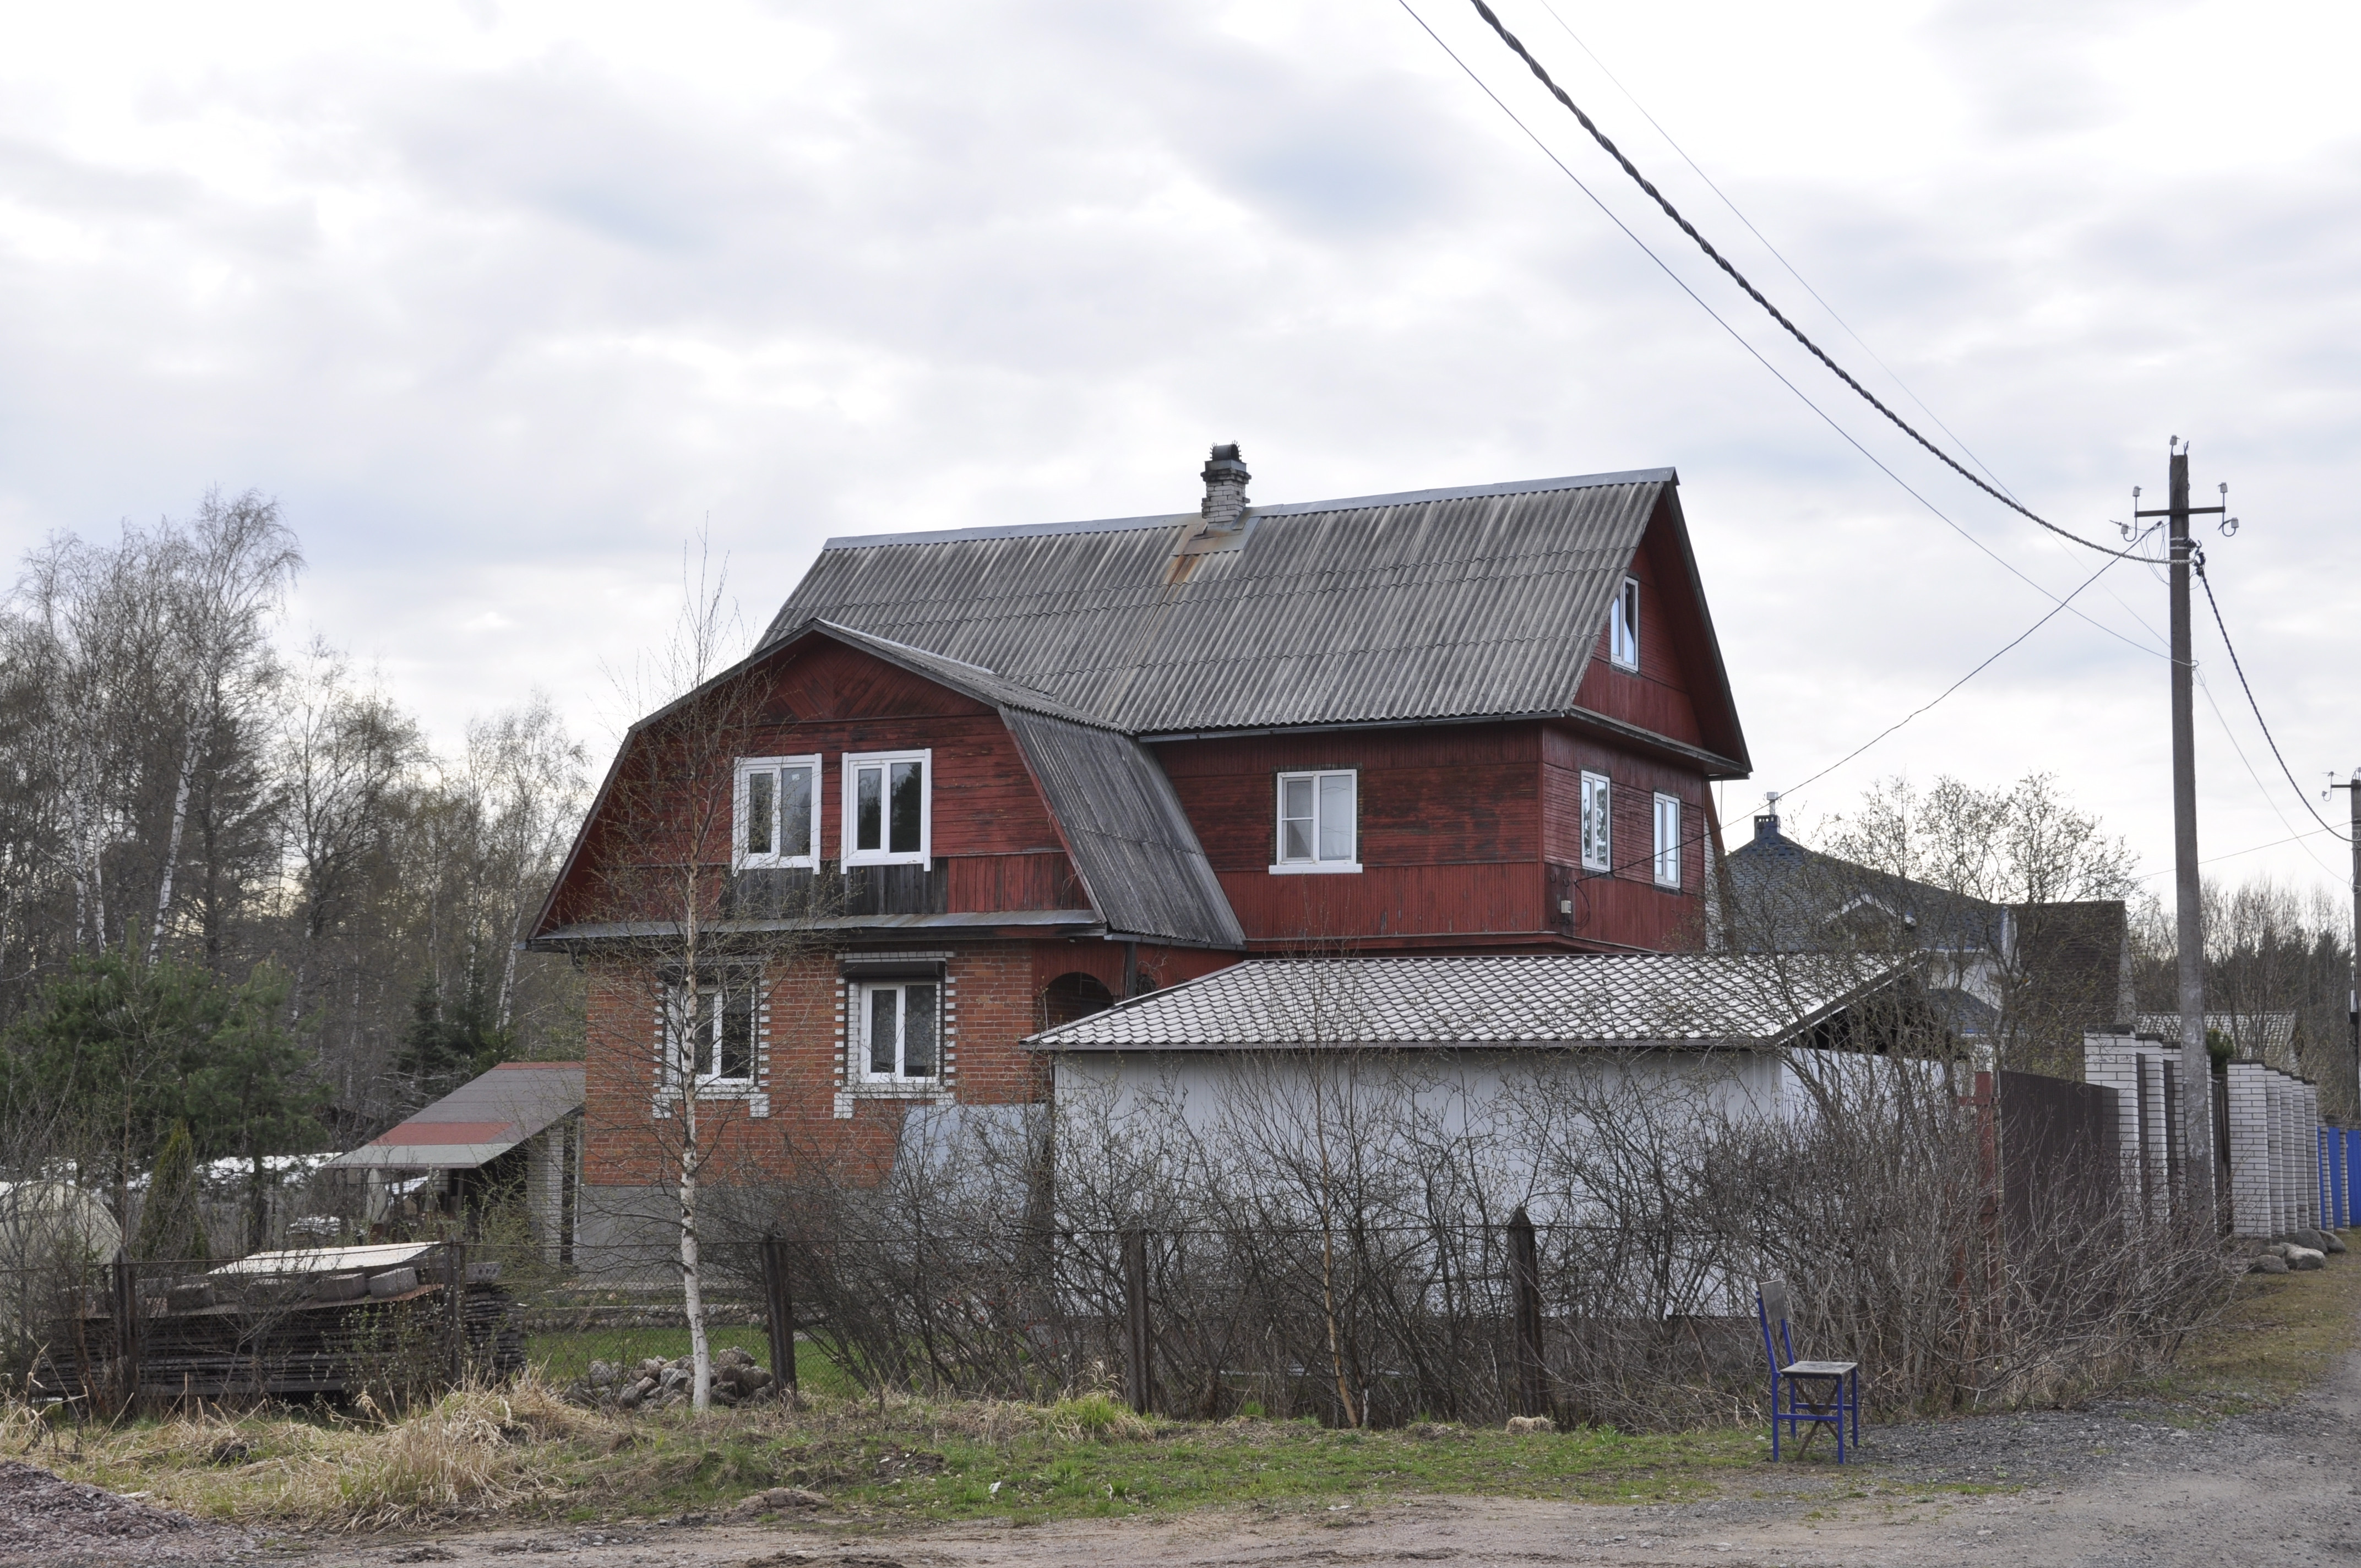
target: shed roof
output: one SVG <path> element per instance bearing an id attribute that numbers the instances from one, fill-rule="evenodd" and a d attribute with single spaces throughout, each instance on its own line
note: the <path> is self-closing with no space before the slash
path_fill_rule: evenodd
<path id="1" fill-rule="evenodd" d="M 504 1063 L 474 1079 L 361 1147 L 339 1156 L 328 1164 L 340 1168 L 472 1168 L 491 1160 L 583 1107 L 585 1096 L 584 1065 L 579 1061 Z"/>
<path id="2" fill-rule="evenodd" d="M 1664 468 L 1248 509 L 1240 531 L 1195 554 L 1196 514 L 831 539 L 774 620 L 765 645 L 818 619 L 963 663 L 1065 706 L 1072 716 L 1144 737 L 1301 725 L 1375 724 L 1569 713 L 1612 597 L 1651 522 L 1662 513 L 1686 554 L 1674 470 Z M 1726 678 L 1700 593 L 1694 605 L 1712 679 L 1726 694 Z M 1744 765 L 1733 708 L 1713 750 Z"/>
<path id="3" fill-rule="evenodd" d="M 1867 963 L 1836 955 L 1686 953 L 1250 960 L 1034 1036 L 1027 1045 L 1042 1050 L 1194 1050 L 1279 1046 L 1777 1046 L 1909 974 L 1907 964 Z"/>

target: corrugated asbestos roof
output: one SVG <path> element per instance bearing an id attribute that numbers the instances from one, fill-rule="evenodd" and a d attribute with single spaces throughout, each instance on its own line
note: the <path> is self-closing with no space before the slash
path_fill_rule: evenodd
<path id="1" fill-rule="evenodd" d="M 327 1163 L 342 1168 L 470 1168 L 482 1165 L 583 1107 L 585 1101 L 584 1065 L 579 1062 L 502 1064 L 467 1082 L 374 1140 Z"/>
<path id="2" fill-rule="evenodd" d="M 1109 730 L 1007 707 L 1002 716 L 1022 749 L 1062 834 L 1078 873 L 1113 934 L 1162 938 L 1217 948 L 1243 948 L 1245 937 L 1164 771 L 1137 741 Z"/>
<path id="3" fill-rule="evenodd" d="M 1023 751 L 1065 840 L 1076 870 L 1110 933 L 1223 948 L 1243 947 L 1244 935 L 1163 769 L 1139 742 L 993 670 L 817 619 L 797 624 L 765 645 L 815 632 L 862 649 L 997 707 Z"/>
<path id="4" fill-rule="evenodd" d="M 1193 557 L 1179 552 L 1201 524 L 1195 516 L 832 540 L 774 620 L 764 645 L 819 619 L 981 668 L 1063 705 L 1075 716 L 1139 735 L 1309 724 L 1378 723 L 1569 710 L 1620 577 L 1675 475 L 1664 469 L 1250 510 L 1237 538 Z"/>
<path id="5" fill-rule="evenodd" d="M 1570 955 L 1298 960 L 1253 959 L 1032 1036 L 1027 1045 L 1046 1050 L 1158 1050 L 1357 1045 L 1774 1046 L 1907 973 L 1906 966 L 1871 964 L 1833 956 L 1691 953 L 1665 955 Z"/>

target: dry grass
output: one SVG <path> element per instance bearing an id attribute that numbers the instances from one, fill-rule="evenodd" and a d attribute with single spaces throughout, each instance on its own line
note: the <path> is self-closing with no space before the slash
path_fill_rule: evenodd
<path id="1" fill-rule="evenodd" d="M 562 1403 L 548 1386 L 529 1376 L 506 1388 L 464 1388 L 410 1413 L 390 1418 L 365 1406 L 355 1418 L 309 1419 L 268 1412 L 232 1417 L 212 1409 L 117 1427 L 50 1433 L 22 1406 L 0 1410 L 0 1442 L 68 1475 L 220 1521 L 328 1530 L 361 1530 L 407 1526 L 531 1504 L 562 1486 L 558 1466 L 568 1445 L 601 1435 L 611 1420 Z"/>
<path id="2" fill-rule="evenodd" d="M 2130 1394 L 2187 1405 L 2194 1415 L 2218 1415 L 2274 1407 L 2318 1384 L 2361 1338 L 2361 1251 L 2331 1256 L 2324 1269 L 2275 1276 L 2249 1275 L 2239 1280 L 2227 1308 L 2183 1344 L 2167 1368 L 2129 1387 Z"/>

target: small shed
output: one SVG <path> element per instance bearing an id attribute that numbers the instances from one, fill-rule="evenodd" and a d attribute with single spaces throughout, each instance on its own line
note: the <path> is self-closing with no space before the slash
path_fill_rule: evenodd
<path id="1" fill-rule="evenodd" d="M 460 1219 L 506 1193 L 522 1192 L 534 1237 L 550 1261 L 571 1262 L 577 1219 L 585 1083 L 583 1062 L 504 1062 L 421 1110 L 377 1138 L 330 1161 L 330 1168 L 366 1172 L 370 1184 L 369 1221 L 375 1226 L 389 1218 L 399 1197 L 414 1193 L 423 1208 L 433 1207 Z"/>

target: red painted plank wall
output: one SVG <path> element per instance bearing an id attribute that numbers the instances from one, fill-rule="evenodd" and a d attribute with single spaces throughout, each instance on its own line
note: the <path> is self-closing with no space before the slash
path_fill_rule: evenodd
<path id="1" fill-rule="evenodd" d="M 1540 894 L 1541 823 L 1535 780 L 1540 732 L 1532 723 L 1415 728 L 1165 743 L 1158 752 L 1250 940 L 1287 944 L 1444 934 L 1532 933 L 1544 928 Z M 1271 875 L 1277 831 L 1276 776 L 1282 771 L 1338 768 L 1358 772 L 1360 874 Z"/>
<path id="2" fill-rule="evenodd" d="M 1703 634 L 1683 605 L 1664 592 L 1664 587 L 1679 579 L 1670 562 L 1660 558 L 1673 547 L 1662 521 L 1652 525 L 1629 569 L 1641 584 L 1640 655 L 1636 673 L 1618 668 L 1612 663 L 1609 625 L 1602 622 L 1593 653 L 1576 694 L 1577 706 L 1693 745 L 1707 743 L 1690 694 L 1690 677 L 1684 666 L 1683 646 Z"/>
<path id="3" fill-rule="evenodd" d="M 737 756 L 822 755 L 820 855 L 834 861 L 842 852 L 842 760 L 847 753 L 928 749 L 934 753 L 932 852 L 950 861 L 950 908 L 956 912 L 1080 907 L 1081 896 L 1054 825 L 1013 738 L 995 710 L 854 650 L 822 642 L 749 671 L 742 680 L 759 684 L 753 691 L 719 691 L 710 699 L 739 734 L 725 746 L 690 745 L 690 773 L 713 804 L 704 809 L 714 827 L 698 835 L 685 827 L 694 809 L 674 806 L 672 818 L 638 832 L 601 821 L 559 898 L 558 922 L 597 919 L 604 871 L 610 866 L 678 863 L 695 842 L 708 862 L 727 865 L 731 761 Z M 618 766 L 626 784 L 604 815 L 610 818 L 635 795 L 627 782 L 660 761 L 664 735 L 642 731 Z"/>
<path id="4" fill-rule="evenodd" d="M 1571 870 L 1582 885 L 1571 935 L 1660 949 L 1697 946 L 1701 918 L 1708 782 L 1698 769 L 1641 754 L 1573 725 L 1554 722 L 1543 726 L 1542 781 L 1546 860 Z M 1609 782 L 1611 874 L 1606 878 L 1580 870 L 1580 774 L 1586 771 L 1606 774 Z M 1655 886 L 1653 861 L 1653 795 L 1660 791 L 1682 801 L 1681 887 L 1675 894 Z"/>

